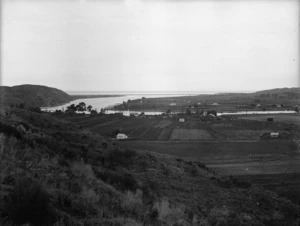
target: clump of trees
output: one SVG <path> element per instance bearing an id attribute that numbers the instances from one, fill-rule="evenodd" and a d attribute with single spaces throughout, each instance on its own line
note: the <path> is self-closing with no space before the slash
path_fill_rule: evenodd
<path id="1" fill-rule="evenodd" d="M 68 106 L 67 107 L 66 113 L 83 112 L 87 111 L 91 113 L 92 114 L 97 114 L 97 110 L 95 109 L 93 109 L 92 105 L 85 106 L 87 105 L 83 102 L 78 103 L 80 104 L 74 105 L 76 104 L 70 104 L 72 105 Z"/>

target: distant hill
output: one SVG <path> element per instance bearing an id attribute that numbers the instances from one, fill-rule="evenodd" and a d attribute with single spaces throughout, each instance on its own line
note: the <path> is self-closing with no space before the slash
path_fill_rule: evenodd
<path id="1" fill-rule="evenodd" d="M 47 106 L 53 106 L 65 103 L 71 101 L 72 97 L 66 93 L 61 90 L 54 88 L 45 86 L 35 85 L 29 85 L 25 84 L 27 85 L 22 85 L 10 87 L 4 86 L 0 86 L 0 101 L 1 105 L 18 105 L 23 104 L 26 106 L 40 107 Z"/>
<path id="2" fill-rule="evenodd" d="M 269 97 L 282 98 L 295 99 L 299 99 L 300 97 L 300 87 L 295 87 L 293 88 L 279 88 L 267 90 L 260 91 L 253 93 L 255 96 L 264 97 Z"/>

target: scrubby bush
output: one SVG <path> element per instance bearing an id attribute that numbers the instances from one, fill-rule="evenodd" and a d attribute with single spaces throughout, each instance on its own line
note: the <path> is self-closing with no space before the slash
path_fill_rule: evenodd
<path id="1" fill-rule="evenodd" d="M 121 205 L 125 212 L 126 211 L 127 211 L 134 215 L 139 216 L 143 213 L 143 192 L 139 189 L 134 193 L 130 191 L 127 191 L 122 200 Z"/>
<path id="2" fill-rule="evenodd" d="M 81 178 L 89 179 L 93 179 L 95 177 L 94 174 L 93 170 L 91 166 L 92 165 L 86 164 L 83 162 L 76 162 L 72 165 L 71 170 L 73 174 L 74 175 Z"/>
<path id="3" fill-rule="evenodd" d="M 199 173 L 196 165 L 192 164 L 193 165 L 189 165 L 184 168 L 185 172 L 186 172 L 192 176 L 193 177 L 195 177 L 199 175 Z"/>
<path id="4" fill-rule="evenodd" d="M 138 187 L 136 179 L 130 174 L 125 173 L 113 172 L 109 171 L 106 171 L 102 172 L 98 172 L 97 175 L 102 180 L 105 182 L 110 184 L 118 189 L 122 190 L 123 191 L 128 190 L 135 191 L 137 188 Z"/>
<path id="5" fill-rule="evenodd" d="M 12 190 L 8 196 L 4 200 L 4 214 L 10 223 L 14 225 L 20 225 L 29 223 L 31 225 L 52 225 L 55 219 L 55 215 L 53 210 L 50 204 L 50 199 L 48 194 L 44 188 L 38 183 L 28 178 L 23 179 L 18 179 Z"/>
<path id="6" fill-rule="evenodd" d="M 182 219 L 184 219 L 184 208 L 182 207 L 172 207 L 169 202 L 168 200 L 164 199 L 159 202 L 155 202 L 153 206 L 153 209 L 156 209 L 158 213 L 158 220 L 168 225 L 173 225 L 177 223 Z"/>
<path id="7" fill-rule="evenodd" d="M 85 215 L 91 214 L 95 214 L 97 213 L 96 209 L 96 205 L 99 200 L 99 197 L 93 189 L 88 188 L 85 186 L 84 185 L 81 194 L 80 201 L 81 199 L 81 205 L 82 211 L 83 211 Z"/>
<path id="8" fill-rule="evenodd" d="M 215 226 L 228 225 L 227 223 L 227 219 L 229 216 L 229 210 L 226 208 L 224 208 L 214 207 L 210 212 L 208 216 L 208 223 L 209 221 L 210 225 Z"/>
<path id="9" fill-rule="evenodd" d="M 10 137 L 11 136 L 13 136 L 17 138 L 17 139 L 21 139 L 22 137 L 21 133 L 14 127 L 0 122 L 0 133 L 4 133 L 6 135 Z"/>
<path id="10" fill-rule="evenodd" d="M 129 166 L 132 161 L 132 159 L 136 156 L 136 152 L 133 150 L 126 150 L 124 151 L 119 149 L 115 149 L 110 151 L 109 150 L 107 157 L 107 164 L 109 164 L 109 167 L 114 168 L 118 166 L 122 166 L 125 167 Z"/>

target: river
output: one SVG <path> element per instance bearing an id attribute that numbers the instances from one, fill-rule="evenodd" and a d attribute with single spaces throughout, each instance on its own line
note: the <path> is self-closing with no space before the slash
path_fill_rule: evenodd
<path id="1" fill-rule="evenodd" d="M 44 107 L 40 109 L 43 111 L 48 111 L 53 112 L 57 110 L 62 110 L 62 111 L 66 110 L 68 105 L 74 104 L 76 105 L 80 103 L 80 102 L 84 102 L 87 106 L 90 105 L 99 112 L 102 108 L 103 109 L 119 104 L 120 104 L 129 100 L 140 99 L 143 97 L 148 98 L 174 97 L 183 96 L 188 96 L 200 94 L 202 93 L 184 92 L 179 92 L 175 93 L 175 92 L 170 93 L 164 92 L 166 93 L 160 92 L 162 93 L 125 93 L 125 94 L 120 92 L 114 93 L 91 92 L 68 92 L 68 94 L 75 95 L 102 95 L 106 94 L 115 95 L 121 95 L 123 96 L 110 97 L 96 98 L 78 99 L 62 105 L 54 107 Z M 157 114 L 161 114 L 163 112 L 156 112 L 152 111 L 154 112 L 146 112 L 144 113 L 149 115 L 149 114 L 153 115 Z M 123 112 L 121 111 L 106 111 L 106 113 L 111 114 L 118 112 Z M 127 110 L 126 112 L 125 110 L 124 115 L 129 114 Z M 136 113 L 141 113 L 138 111 L 136 111 Z"/>

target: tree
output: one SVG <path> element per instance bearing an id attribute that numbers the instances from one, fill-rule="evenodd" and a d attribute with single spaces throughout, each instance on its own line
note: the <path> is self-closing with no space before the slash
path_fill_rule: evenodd
<path id="1" fill-rule="evenodd" d="M 19 105 L 19 108 L 24 109 L 25 105 L 26 104 L 22 103 Z"/>
<path id="2" fill-rule="evenodd" d="M 188 109 L 187 107 L 186 112 L 187 115 L 191 115 L 191 111 L 189 107 Z"/>
<path id="3" fill-rule="evenodd" d="M 77 106 L 76 104 L 76 110 L 81 111 L 85 111 L 86 109 L 86 104 L 84 102 L 80 102 Z"/>
<path id="4" fill-rule="evenodd" d="M 208 112 L 207 110 L 207 115 L 212 114 L 212 115 L 217 116 L 217 111 L 213 110 L 209 110 Z"/>
<path id="5" fill-rule="evenodd" d="M 92 106 L 90 104 L 87 108 L 87 109 L 90 113 L 92 109 Z"/>
<path id="6" fill-rule="evenodd" d="M 76 104 L 72 104 L 69 106 L 67 106 L 67 111 L 65 112 L 75 112 L 77 109 L 75 105 Z"/>
<path id="7" fill-rule="evenodd" d="M 166 112 L 166 114 L 170 114 L 171 113 L 171 109 L 168 109 Z"/>
<path id="8" fill-rule="evenodd" d="M 123 107 L 124 109 L 128 109 L 128 105 L 124 100 L 123 102 Z"/>
<path id="9" fill-rule="evenodd" d="M 97 114 L 97 111 L 96 110 L 92 110 L 90 111 L 92 115 L 95 114 Z"/>

